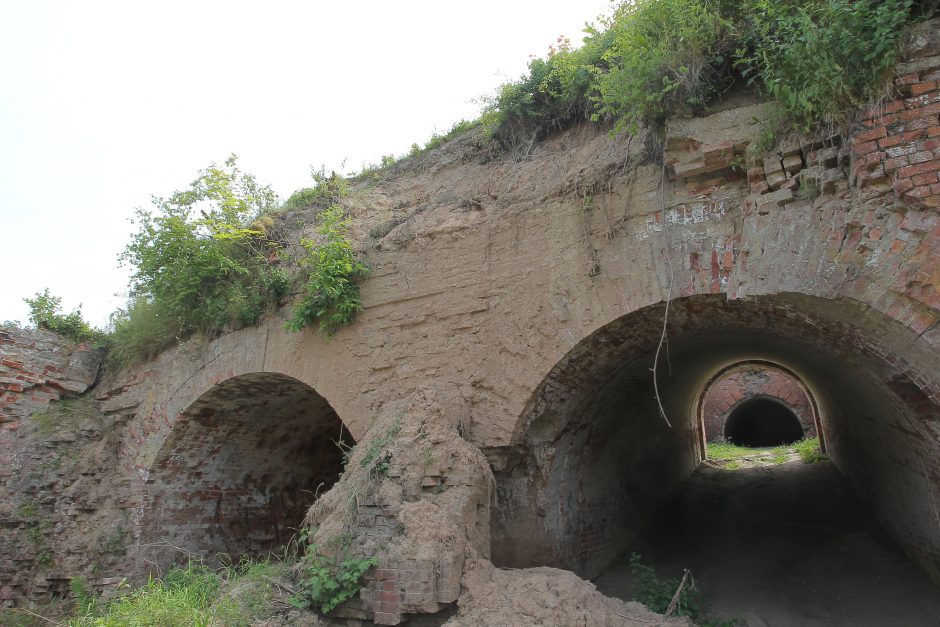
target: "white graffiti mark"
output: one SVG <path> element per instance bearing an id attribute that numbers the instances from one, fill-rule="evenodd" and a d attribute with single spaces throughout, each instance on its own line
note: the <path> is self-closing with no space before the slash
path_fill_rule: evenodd
<path id="1" fill-rule="evenodd" d="M 701 202 L 678 205 L 662 211 L 647 215 L 644 226 L 639 229 L 636 234 L 637 239 L 644 240 L 655 234 L 663 231 L 665 223 L 682 227 L 692 226 L 708 222 L 721 220 L 727 211 L 727 199 L 720 199 L 709 202 Z"/>

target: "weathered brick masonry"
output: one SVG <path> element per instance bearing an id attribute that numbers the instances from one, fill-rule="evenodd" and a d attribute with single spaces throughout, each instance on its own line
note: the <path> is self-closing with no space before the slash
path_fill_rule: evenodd
<path id="1" fill-rule="evenodd" d="M 793 412 L 799 420 L 805 435 L 809 437 L 816 435 L 814 411 L 810 400 L 799 383 L 792 377 L 783 371 L 770 366 L 752 365 L 746 364 L 727 372 L 711 384 L 703 398 L 702 416 L 706 440 L 711 441 L 723 438 L 725 430 L 725 424 L 732 411 L 744 401 L 757 397 L 769 398 L 779 402 Z"/>
<path id="2" fill-rule="evenodd" d="M 175 560 L 171 539 L 210 559 L 221 548 L 249 551 L 276 542 L 304 489 L 317 493 L 296 444 L 335 422 L 357 442 L 373 440 L 372 424 L 431 382 L 453 391 L 441 403 L 461 411 L 455 432 L 486 455 L 495 479 L 495 499 L 475 504 L 466 519 L 491 521 L 492 561 L 505 566 L 554 565 L 589 574 L 598 573 L 701 460 L 694 408 L 705 384 L 727 366 L 754 359 L 782 365 L 813 389 L 830 457 L 914 560 L 940 581 L 940 324 L 940 241 L 937 78 L 940 62 L 940 30 L 933 21 L 915 29 L 897 76 L 904 95 L 864 115 L 844 134 L 794 139 L 745 166 L 746 149 L 758 138 L 764 107 L 744 97 L 703 118 L 672 120 L 667 128 L 666 168 L 641 162 L 643 137 L 613 138 L 593 126 L 575 127 L 535 146 L 528 160 L 480 162 L 472 134 L 388 170 L 381 180 L 356 183 L 346 203 L 357 239 L 374 272 L 362 285 L 364 309 L 356 323 L 327 340 L 313 330 L 288 334 L 282 324 L 287 311 L 208 343 L 188 342 L 131 371 L 107 373 L 88 395 L 100 426 L 73 442 L 79 466 L 39 471 L 43 446 L 57 446 L 35 419 L 16 413 L 23 391 L 6 388 L 2 423 L 3 546 L 21 545 L 29 520 L 10 514 L 38 495 L 42 517 L 57 532 L 42 562 L 0 555 L 0 587 L 6 596 L 44 596 L 74 574 L 103 585 L 116 572 L 134 573 Z M 427 581 L 424 564 L 448 561 L 441 555 L 387 557 L 353 610 L 392 624 L 404 613 L 437 608 L 453 599 L 456 576 Z M 450 492 L 480 484 L 463 478 L 438 496 L 423 473 L 406 506 L 384 499 L 382 507 L 436 511 Z M 658 402 L 650 373 L 669 298 L 668 345 L 657 372 Z M 397 529 L 364 502 L 353 513 L 395 535 Z M 100 541 L 110 556 L 99 569 L 77 557 Z M 297 210 L 282 217 L 307 235 L 311 213 Z M 368 236 L 371 225 L 390 224 L 385 236 Z M 286 463 L 264 465 L 245 450 Z M 278 406 L 276 398 L 321 399 Z M 5 386 L 16 368 L 4 362 Z M 319 501 L 342 499 L 334 489 Z M 30 473 L 45 478 L 31 488 Z M 460 476 L 469 466 L 440 475 Z M 75 506 L 73 485 L 83 497 Z"/>

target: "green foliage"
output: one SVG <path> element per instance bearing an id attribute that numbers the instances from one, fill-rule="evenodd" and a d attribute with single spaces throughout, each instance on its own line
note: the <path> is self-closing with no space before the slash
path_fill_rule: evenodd
<path id="1" fill-rule="evenodd" d="M 72 577 L 69 581 L 69 587 L 76 604 L 76 614 L 80 616 L 87 616 L 96 614 L 98 610 L 98 601 L 93 592 L 89 590 L 87 581 L 82 577 Z"/>
<path id="2" fill-rule="evenodd" d="M 59 427 L 63 427 L 74 430 L 82 424 L 91 421 L 101 422 L 102 416 L 97 407 L 94 398 L 90 395 L 61 399 L 57 401 L 50 402 L 47 407 L 30 415 L 29 420 L 37 425 L 38 430 L 44 433 L 50 433 Z"/>
<path id="3" fill-rule="evenodd" d="M 417 144 L 413 145 L 409 156 L 412 156 L 420 152 L 429 151 L 434 149 L 462 134 L 463 134 L 476 127 L 480 124 L 479 120 L 470 121 L 462 119 L 454 124 L 448 132 L 441 134 L 433 133 L 431 137 L 425 144 L 423 149 L 418 149 Z"/>
<path id="4" fill-rule="evenodd" d="M 710 442 L 706 444 L 706 452 L 707 458 L 717 460 L 729 460 L 740 457 L 757 453 L 759 450 L 736 445 L 725 441 L 718 442 Z"/>
<path id="5" fill-rule="evenodd" d="M 635 131 L 639 123 L 658 125 L 670 114 L 702 108 L 718 88 L 723 77 L 721 70 L 727 45 L 724 41 L 731 25 L 718 12 L 718 3 L 705 0 L 649 0 L 640 2 L 624 2 L 615 12 L 608 26 L 611 43 L 601 56 L 607 67 L 597 68 L 594 86 L 597 93 L 594 99 L 598 106 L 595 117 L 608 116 L 615 121 L 615 130 Z"/>
<path id="6" fill-rule="evenodd" d="M 808 130 L 821 121 L 844 122 L 849 111 L 874 97 L 894 66 L 902 30 L 911 18 L 912 0 L 748 0 L 740 27 L 740 34 L 735 52 L 735 63 L 745 77 L 778 103 L 799 130 Z"/>
<path id="7" fill-rule="evenodd" d="M 362 579 L 368 570 L 379 563 L 376 557 L 369 558 L 352 556 L 344 552 L 332 559 L 318 554 L 316 545 L 311 544 L 302 560 L 302 574 L 299 593 L 288 600 L 297 608 L 317 607 L 325 614 L 329 614 L 335 607 L 358 594 L 363 586 Z"/>
<path id="8" fill-rule="evenodd" d="M 316 240 L 305 239 L 301 241 L 308 254 L 300 261 L 309 271 L 304 293 L 294 309 L 293 317 L 287 324 L 288 330 L 297 331 L 307 326 L 318 324 L 321 331 L 330 336 L 343 325 L 348 324 L 362 308 L 359 287 L 356 281 L 368 276 L 369 267 L 359 259 L 348 238 L 349 224 L 340 205 L 334 205 L 320 213 Z"/>
<path id="9" fill-rule="evenodd" d="M 400 417 L 396 417 L 395 421 L 392 427 L 380 435 L 374 438 L 370 441 L 367 449 L 360 461 L 360 467 L 368 469 L 370 476 L 375 477 L 386 474 L 389 469 L 392 457 L 391 452 L 385 450 L 388 445 L 400 432 Z"/>
<path id="10" fill-rule="evenodd" d="M 805 463 L 814 463 L 821 461 L 828 460 L 828 456 L 822 452 L 818 438 L 807 438 L 798 442 L 793 445 L 801 459 Z"/>
<path id="11" fill-rule="evenodd" d="M 545 58 L 530 60 L 528 72 L 518 80 L 501 86 L 486 112 L 493 135 L 507 147 L 533 141 L 547 132 L 586 118 L 613 121 L 615 131 L 634 131 L 639 123 L 656 126 L 670 115 L 699 111 L 734 81 L 743 78 L 781 105 L 781 117 L 802 131 L 822 122 L 837 122 L 856 106 L 877 96 L 894 63 L 903 27 L 912 19 L 912 0 L 628 0 L 619 4 L 611 15 L 586 28 L 583 46 L 575 49 L 562 37 Z M 922 16 L 937 12 L 935 3 L 918 3 L 916 14 Z"/>
<path id="12" fill-rule="evenodd" d="M 660 579 L 656 573 L 653 567 L 643 564 L 641 556 L 634 552 L 630 558 L 634 599 L 643 604 L 652 611 L 661 614 L 667 610 L 680 584 L 680 580 L 676 578 Z M 699 610 L 700 595 L 693 582 L 688 582 L 683 588 L 679 595 L 678 601 L 672 615 L 677 616 L 688 616 L 694 620 L 699 618 Z"/>
<path id="13" fill-rule="evenodd" d="M 782 464 L 786 462 L 791 452 L 796 451 L 804 463 L 814 463 L 818 461 L 827 460 L 828 456 L 821 452 L 818 438 L 813 437 L 804 439 L 789 445 L 783 445 L 771 448 L 750 448 L 736 445 L 723 441 L 706 443 L 706 457 L 717 462 L 726 470 L 732 470 L 742 467 L 738 459 L 743 457 L 752 456 L 758 461 L 764 461 L 776 465 Z"/>
<path id="14" fill-rule="evenodd" d="M 274 612 L 275 596 L 278 592 L 274 582 L 288 578 L 292 563 L 267 559 L 254 560 L 244 558 L 237 564 L 224 566 L 218 573 L 223 583 L 223 597 L 213 605 L 213 616 L 216 624 L 228 627 L 241 626 L 247 627 L 269 618 Z"/>
<path id="15" fill-rule="evenodd" d="M 30 309 L 30 321 L 38 328 L 46 329 L 81 342 L 98 339 L 102 336 L 101 332 L 93 328 L 83 319 L 80 307 L 65 316 L 61 312 L 61 298 L 51 294 L 48 287 L 41 292 L 36 293 L 33 299 L 23 299 Z"/>
<path id="16" fill-rule="evenodd" d="M 280 245 L 265 232 L 270 223 L 264 216 L 276 207 L 277 197 L 269 187 L 258 184 L 253 176 L 240 172 L 234 154 L 221 167 L 214 164 L 203 170 L 188 189 L 176 192 L 168 198 L 153 198 L 154 210 L 137 210 L 138 228 L 120 259 L 133 267 L 132 296 L 126 309 L 117 312 L 112 319 L 114 349 L 111 357 L 117 365 L 149 357 L 173 342 L 197 332 L 213 335 L 226 329 L 255 323 L 267 308 L 276 304 L 288 291 L 289 281 L 284 272 L 275 266 Z"/>
<path id="17" fill-rule="evenodd" d="M 30 543 L 32 550 L 36 555 L 36 562 L 42 566 L 49 566 L 52 562 L 52 556 L 48 544 L 48 536 L 52 529 L 53 525 L 51 521 L 40 516 L 40 512 L 35 501 L 30 500 L 21 503 L 15 510 L 14 514 L 25 523 L 24 528 L 26 540 Z"/>
<path id="18" fill-rule="evenodd" d="M 217 574 L 199 565 L 191 564 L 183 569 L 173 569 L 162 579 L 152 578 L 143 586 L 102 606 L 96 603 L 89 606 L 70 624 L 79 627 L 116 627 L 135 626 L 174 627 L 178 625 L 207 626 L 211 624 L 215 616 L 213 608 L 220 586 L 220 580 Z"/>
<path id="19" fill-rule="evenodd" d="M 494 137 L 505 145 L 538 139 L 545 134 L 589 117 L 594 108 L 588 94 L 592 88 L 593 78 L 602 64 L 603 56 L 610 48 L 613 34 L 610 29 L 600 30 L 588 25 L 585 30 L 587 34 L 581 47 L 573 50 L 569 40 L 560 37 L 550 49 L 547 58 L 533 58 L 529 63 L 528 73 L 516 81 L 502 85 L 483 116 L 484 125 Z"/>
<path id="20" fill-rule="evenodd" d="M 111 333 L 108 343 L 108 363 L 115 367 L 151 359 L 178 340 L 176 323 L 161 303 L 155 302 L 144 296 L 140 296 L 130 299 L 125 308 L 113 312 L 110 319 Z"/>
<path id="21" fill-rule="evenodd" d="M 348 194 L 348 184 L 346 180 L 334 171 L 327 175 L 324 166 L 317 170 L 311 169 L 311 176 L 315 183 L 314 187 L 300 189 L 293 193 L 282 206 L 282 209 L 290 209 L 310 207 L 326 207 L 335 203 L 341 198 Z"/>

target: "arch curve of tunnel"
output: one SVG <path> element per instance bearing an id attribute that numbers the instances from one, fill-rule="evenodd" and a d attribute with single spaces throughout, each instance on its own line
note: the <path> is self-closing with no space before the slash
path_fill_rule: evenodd
<path id="1" fill-rule="evenodd" d="M 236 562 L 241 556 L 257 556 L 276 550 L 291 541 L 311 504 L 337 481 L 343 466 L 342 446 L 355 444 L 344 424 L 328 402 L 310 386 L 289 376 L 270 372 L 256 372 L 233 377 L 211 387 L 177 417 L 149 472 L 141 532 L 141 546 L 146 562 L 160 566 L 182 563 L 194 555 L 214 564 L 222 554 Z"/>
<path id="2" fill-rule="evenodd" d="M 660 414 L 651 369 L 663 326 L 665 302 L 628 312 L 582 338 L 545 376 L 530 398 L 496 469 L 497 495 L 491 523 L 493 562 L 505 567 L 556 566 L 593 578 L 623 554 L 658 509 L 669 500 L 703 459 L 698 401 L 710 378 L 730 365 L 746 361 L 767 361 L 791 371 L 814 392 L 823 436 L 832 461 L 898 542 L 929 574 L 940 574 L 940 536 L 930 504 L 936 500 L 923 469 L 939 455 L 937 429 L 940 360 L 927 339 L 880 312 L 852 299 L 828 299 L 795 292 L 728 300 L 722 295 L 688 296 L 671 301 L 668 322 L 668 359 L 661 359 L 658 374 L 659 400 L 672 424 L 671 429 Z"/>
<path id="3" fill-rule="evenodd" d="M 705 455 L 707 442 L 727 440 L 734 441 L 738 429 L 745 428 L 744 440 L 752 441 L 745 432 L 751 427 L 760 429 L 771 425 L 753 421 L 763 415 L 770 422 L 787 431 L 784 436 L 765 439 L 771 444 L 754 444 L 754 446 L 774 446 L 791 443 L 804 437 L 819 437 L 822 450 L 826 450 L 820 427 L 818 404 L 810 387 L 794 372 L 779 364 L 764 360 L 747 360 L 725 366 L 712 376 L 703 387 L 696 403 L 702 442 L 701 453 Z M 735 418 L 729 430 L 729 420 Z"/>

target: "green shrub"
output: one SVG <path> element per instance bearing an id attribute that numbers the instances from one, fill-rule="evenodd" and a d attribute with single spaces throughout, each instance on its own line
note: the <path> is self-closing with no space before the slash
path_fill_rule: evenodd
<path id="1" fill-rule="evenodd" d="M 348 194 L 348 183 L 343 177 L 334 171 L 327 175 L 324 166 L 317 170 L 311 168 L 311 176 L 316 184 L 312 187 L 296 190 L 282 205 L 282 209 L 292 209 L 318 206 L 325 207 L 332 205 Z"/>
<path id="2" fill-rule="evenodd" d="M 141 296 L 133 299 L 123 309 L 119 309 L 112 314 L 110 319 L 111 329 L 108 345 L 108 363 L 116 368 L 140 361 L 145 361 L 157 356 L 160 352 L 174 344 L 178 339 L 177 325 L 168 312 L 160 304 Z"/>
<path id="3" fill-rule="evenodd" d="M 88 583 L 86 579 L 82 577 L 72 577 L 69 581 L 69 587 L 76 604 L 76 614 L 80 616 L 87 616 L 96 615 L 98 608 L 98 599 L 88 587 Z"/>
<path id="4" fill-rule="evenodd" d="M 902 30 L 911 18 L 912 0 L 747 0 L 740 24 L 740 33 L 734 61 L 747 79 L 776 101 L 799 130 L 808 130 L 822 121 L 844 122 L 851 111 L 877 95 L 894 66 Z"/>
<path id="5" fill-rule="evenodd" d="M 275 599 L 279 592 L 275 582 L 289 578 L 290 562 L 268 559 L 251 559 L 243 558 L 239 563 L 223 567 L 218 573 L 223 583 L 223 593 L 212 607 L 216 624 L 227 627 L 255 625 L 269 618 L 276 612 Z"/>
<path id="6" fill-rule="evenodd" d="M 184 625 L 198 627 L 211 625 L 214 615 L 212 607 L 219 591 L 220 581 L 216 574 L 202 566 L 191 564 L 184 569 L 173 569 L 162 579 L 151 579 L 143 586 L 104 605 L 85 603 L 85 612 L 70 623 L 75 626 L 88 627 L 173 627 Z"/>
<path id="7" fill-rule="evenodd" d="M 609 29 L 599 30 L 589 26 L 585 31 L 588 35 L 579 49 L 572 49 L 569 41 L 562 38 L 551 48 L 547 57 L 532 59 L 529 63 L 528 73 L 516 81 L 502 85 L 484 113 L 482 120 L 491 135 L 506 146 L 534 141 L 549 132 L 565 127 L 578 120 L 588 119 L 594 110 L 589 95 L 593 79 L 605 53 L 609 49 L 613 32 Z"/>
<path id="8" fill-rule="evenodd" d="M 706 458 L 718 461 L 725 460 L 729 460 L 748 455 L 753 455 L 757 450 L 750 448 L 736 445 L 730 442 L 724 441 L 718 442 L 708 442 L 706 445 Z"/>
<path id="9" fill-rule="evenodd" d="M 470 121 L 462 119 L 454 124 L 448 132 L 441 134 L 433 133 L 431 137 L 425 144 L 422 150 L 416 144 L 412 146 L 409 156 L 413 156 L 423 151 L 430 151 L 440 146 L 454 138 L 469 131 L 480 124 L 479 120 Z M 383 167 L 386 167 L 384 156 L 383 158 Z"/>
<path id="10" fill-rule="evenodd" d="M 368 570 L 378 563 L 377 558 L 354 557 L 344 553 L 334 558 L 327 557 L 317 554 L 317 545 L 310 545 L 306 554 L 302 559 L 302 577 L 300 583 L 300 590 L 296 596 L 291 597 L 289 601 L 298 608 L 317 607 L 326 615 L 340 604 L 354 597 L 363 587 L 362 579 Z"/>
<path id="11" fill-rule="evenodd" d="M 297 331 L 307 326 L 318 324 L 321 331 L 331 336 L 341 326 L 349 323 L 362 308 L 359 287 L 356 281 L 368 276 L 369 267 L 359 259 L 348 238 L 348 222 L 341 207 L 335 205 L 320 213 L 316 240 L 303 239 L 301 243 L 308 252 L 301 262 L 309 271 L 304 293 L 294 309 L 293 317 L 287 324 L 288 330 Z"/>
<path id="12" fill-rule="evenodd" d="M 828 456 L 822 452 L 818 438 L 807 438 L 798 442 L 793 445 L 801 459 L 805 463 L 812 463 L 827 460 Z"/>
<path id="13" fill-rule="evenodd" d="M 612 121 L 615 131 L 634 131 L 639 123 L 655 127 L 670 115 L 699 111 L 736 79 L 744 79 L 781 106 L 781 119 L 803 131 L 823 122 L 839 122 L 858 105 L 879 95 L 895 61 L 902 30 L 912 18 L 912 0 L 628 0 L 618 5 L 610 16 L 585 29 L 584 45 L 575 50 L 562 38 L 544 59 L 531 60 L 527 73 L 518 80 L 501 86 L 484 116 L 492 121 L 491 133 L 507 147 L 533 141 L 548 132 L 586 118 Z M 917 2 L 915 13 L 922 17 L 937 12 L 936 2 Z"/>
<path id="14" fill-rule="evenodd" d="M 608 116 L 615 121 L 615 130 L 635 131 L 639 123 L 658 125 L 669 115 L 690 110 L 701 109 L 718 88 L 724 76 L 721 70 L 728 45 L 725 40 L 731 25 L 718 12 L 718 3 L 705 0 L 647 0 L 640 2 L 624 2 L 616 11 L 608 27 L 611 44 L 601 56 L 607 67 L 598 68 L 593 86 L 597 93 L 595 100 L 598 106 L 595 117 Z"/>
<path id="15" fill-rule="evenodd" d="M 127 307 L 112 318 L 115 363 L 122 364 L 152 356 L 172 343 L 197 332 L 214 335 L 228 328 L 254 324 L 269 307 L 275 306 L 288 291 L 290 279 L 275 265 L 280 244 L 265 232 L 271 222 L 264 217 L 276 207 L 277 197 L 269 187 L 259 185 L 252 175 L 240 173 L 234 154 L 220 167 L 213 164 L 202 171 L 188 189 L 176 192 L 168 198 L 154 198 L 154 210 L 138 210 L 138 228 L 120 259 L 133 267 L 132 296 Z"/>
<path id="16" fill-rule="evenodd" d="M 675 578 L 659 579 L 653 567 L 643 564 L 641 556 L 634 552 L 630 558 L 634 599 L 643 604 L 652 611 L 661 614 L 666 612 L 680 584 L 680 580 Z M 699 617 L 699 592 L 692 582 L 688 582 L 680 592 L 678 601 L 673 613 L 674 616 L 687 616 L 695 619 Z"/>
<path id="17" fill-rule="evenodd" d="M 61 312 L 61 298 L 51 294 L 47 287 L 43 292 L 38 293 L 31 299 L 23 299 L 30 309 L 30 321 L 38 328 L 49 330 L 77 341 L 82 342 L 100 339 L 103 334 L 89 325 L 83 318 L 80 307 L 65 316 Z"/>
<path id="18" fill-rule="evenodd" d="M 74 618 L 67 623 L 76 627 L 158 626 L 173 627 L 180 625 L 206 625 L 249 626 L 273 614 L 274 600 L 277 591 L 273 582 L 288 575 L 292 563 L 281 561 L 244 559 L 236 565 L 228 565 L 214 571 L 193 563 L 184 568 L 175 568 L 162 578 L 152 578 L 144 585 L 134 590 L 125 589 L 126 594 L 108 602 L 96 598 L 82 578 L 72 578 L 70 586 L 76 602 Z"/>

